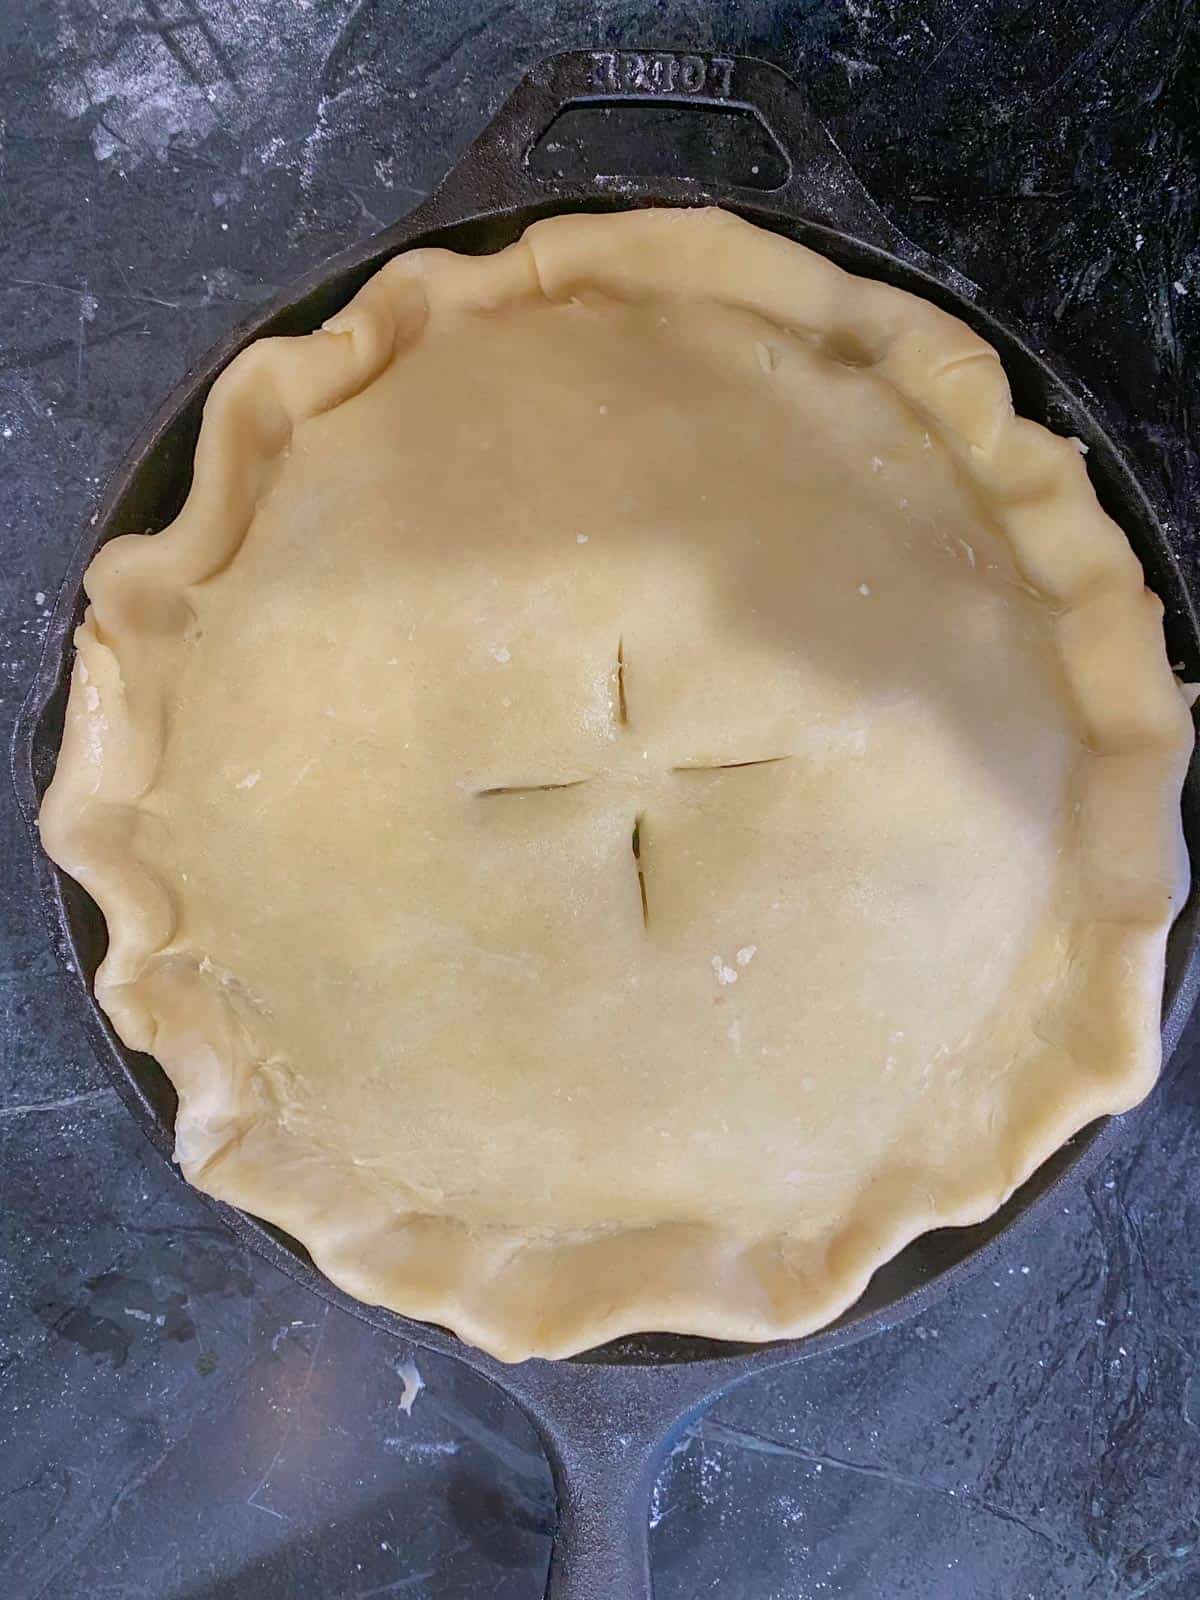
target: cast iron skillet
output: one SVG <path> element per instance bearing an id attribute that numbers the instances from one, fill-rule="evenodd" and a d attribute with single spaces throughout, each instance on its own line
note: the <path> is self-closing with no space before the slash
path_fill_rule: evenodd
<path id="1" fill-rule="evenodd" d="M 1101 425 L 1027 344 L 972 303 L 972 285 L 917 251 L 879 213 L 789 77 L 757 59 L 649 52 L 557 54 L 534 67 L 434 195 L 400 223 L 320 267 L 273 307 L 233 333 L 176 389 L 131 448 L 71 563 L 49 628 L 43 661 L 14 733 L 13 771 L 58 955 L 74 976 L 78 1006 L 98 1055 L 129 1108 L 165 1159 L 172 1153 L 175 1095 L 157 1063 L 122 1046 L 92 996 L 92 980 L 107 943 L 103 921 L 92 901 L 37 849 L 36 809 L 51 775 L 62 729 L 74 630 L 84 609 L 80 578 L 98 545 L 126 530 L 158 530 L 174 517 L 186 493 L 203 401 L 213 380 L 237 352 L 259 335 L 307 332 L 341 307 L 373 272 L 398 251 L 425 244 L 484 254 L 511 242 L 535 219 L 567 210 L 717 202 L 826 254 L 841 266 L 920 293 L 965 320 L 1000 351 L 1021 413 L 1087 442 L 1090 474 L 1103 503 L 1125 530 L 1165 608 L 1170 659 L 1200 678 L 1200 636 L 1181 568 L 1143 492 Z M 648 1594 L 648 1493 L 669 1442 L 701 1409 L 752 1374 L 850 1344 L 923 1310 L 1081 1184 L 1134 1122 L 1129 1118 L 1096 1122 L 1049 1159 L 994 1217 L 974 1227 L 930 1232 L 878 1270 L 860 1301 L 829 1328 L 802 1339 L 754 1347 L 657 1333 L 620 1340 L 571 1360 L 505 1366 L 436 1327 L 363 1305 L 340 1292 L 316 1271 L 303 1247 L 278 1229 L 213 1201 L 226 1223 L 253 1249 L 331 1302 L 398 1338 L 464 1361 L 519 1402 L 533 1420 L 552 1463 L 560 1512 L 547 1592 L 561 1600 L 620 1600 Z M 1163 1026 L 1165 1049 L 1174 1049 L 1200 984 L 1200 916 L 1193 896 L 1170 935 Z M 1194 763 L 1183 798 L 1185 826 L 1193 862 L 1200 847 L 1200 773 Z"/>

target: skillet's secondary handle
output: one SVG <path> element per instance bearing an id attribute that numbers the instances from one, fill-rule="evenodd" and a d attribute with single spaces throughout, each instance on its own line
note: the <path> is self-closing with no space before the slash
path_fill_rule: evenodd
<path id="1" fill-rule="evenodd" d="M 415 216 L 421 226 L 434 227 L 472 215 L 527 205 L 594 201 L 597 188 L 612 188 L 621 175 L 618 158 L 599 184 L 595 174 L 572 178 L 533 170 L 529 155 L 562 112 L 580 107 L 661 106 L 691 107 L 716 119 L 731 111 L 751 114 L 783 156 L 783 180 L 773 189 L 743 186 L 735 177 L 702 185 L 690 178 L 656 176 L 653 141 L 639 153 L 638 172 L 615 190 L 632 198 L 689 204 L 719 202 L 769 203 L 808 221 L 835 228 L 923 265 L 925 260 L 875 205 L 830 134 L 811 110 L 803 89 L 779 67 L 755 57 L 660 50 L 566 52 L 549 56 L 532 66 L 480 137 Z"/>

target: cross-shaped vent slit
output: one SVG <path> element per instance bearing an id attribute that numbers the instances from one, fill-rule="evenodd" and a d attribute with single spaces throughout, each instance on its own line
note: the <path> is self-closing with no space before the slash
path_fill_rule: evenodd
<path id="1" fill-rule="evenodd" d="M 491 786 L 475 790 L 475 798 L 490 799 L 506 796 L 524 796 L 568 790 L 611 782 L 612 775 L 599 768 L 584 777 L 534 783 L 514 783 Z M 649 928 L 649 912 L 646 861 L 646 810 L 638 810 L 634 815 L 630 837 L 630 847 L 637 880 L 643 927 Z M 629 730 L 630 724 L 627 679 L 627 658 L 623 636 L 618 639 L 615 670 L 615 704 L 610 704 L 610 738 L 617 739 L 622 729 Z M 687 776 L 776 765 L 793 759 L 789 753 L 720 762 L 687 762 L 669 766 L 665 771 L 672 775 Z M 655 781 L 648 769 L 644 767 L 629 776 L 633 786 L 644 793 L 647 784 Z M 641 750 L 643 760 L 648 759 L 648 751 Z M 623 763 L 617 763 L 618 774 Z"/>

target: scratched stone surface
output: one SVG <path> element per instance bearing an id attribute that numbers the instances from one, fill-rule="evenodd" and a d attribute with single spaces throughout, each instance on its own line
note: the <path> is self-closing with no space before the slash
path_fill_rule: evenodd
<path id="1" fill-rule="evenodd" d="M 1197 530 L 1197 28 L 1189 0 L 959 3 L 601 0 L 466 4 L 407 0 L 12 0 L 0 9 L 0 683 L 5 730 L 32 673 L 48 602 L 102 483 L 151 406 L 216 338 L 307 268 L 411 207 L 456 158 L 527 64 L 549 48 L 654 44 L 757 52 L 795 73 L 886 212 L 912 239 L 974 279 L 984 303 L 1023 326 L 1096 399 L 1191 563 Z M 244 1600 L 541 1595 L 555 1510 L 548 1468 L 515 1407 L 458 1364 L 411 1351 L 317 1299 L 241 1248 L 145 1143 L 94 1064 L 40 924 L 24 840 L 4 784 L 0 820 L 0 1590 L 10 1600 Z M 918 1322 L 842 1353 L 745 1384 L 684 1436 L 656 1486 L 651 1514 L 656 1591 L 667 1600 L 712 1593 L 738 1600 L 1185 1600 L 1200 1593 L 1200 1212 L 1197 1048 L 1186 1043 L 1123 1153 L 1040 1230 Z"/>

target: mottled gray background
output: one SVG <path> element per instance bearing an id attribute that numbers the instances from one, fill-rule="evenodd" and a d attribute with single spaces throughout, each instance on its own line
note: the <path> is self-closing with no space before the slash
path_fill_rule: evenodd
<path id="1" fill-rule="evenodd" d="M 528 63 L 550 48 L 629 42 L 753 51 L 795 72 L 883 207 L 913 239 L 952 262 L 1088 386 L 1188 554 L 1196 537 L 1197 234 L 1195 13 L 1188 1 L 910 4 L 531 0 L 474 6 L 448 0 L 9 0 L 0 11 L 0 687 L 6 729 L 31 675 L 50 596 L 104 478 L 151 407 L 211 341 L 300 272 L 410 207 L 451 163 Z M 546 1463 L 519 1415 L 463 1369 L 420 1355 L 421 1392 L 403 1409 L 411 1353 L 311 1297 L 244 1252 L 146 1146 L 92 1062 L 37 916 L 26 850 L 5 785 L 0 800 L 0 1200 L 0 1593 L 12 1600 L 271 1600 L 272 1596 L 540 1597 L 554 1512 Z M 653 1553 L 659 1595 L 852 1600 L 1180 1600 L 1200 1594 L 1200 1427 L 1197 1073 L 1187 1047 L 1118 1160 L 1020 1250 L 917 1325 L 742 1388 L 689 1434 L 666 1468 L 653 1500 Z"/>

